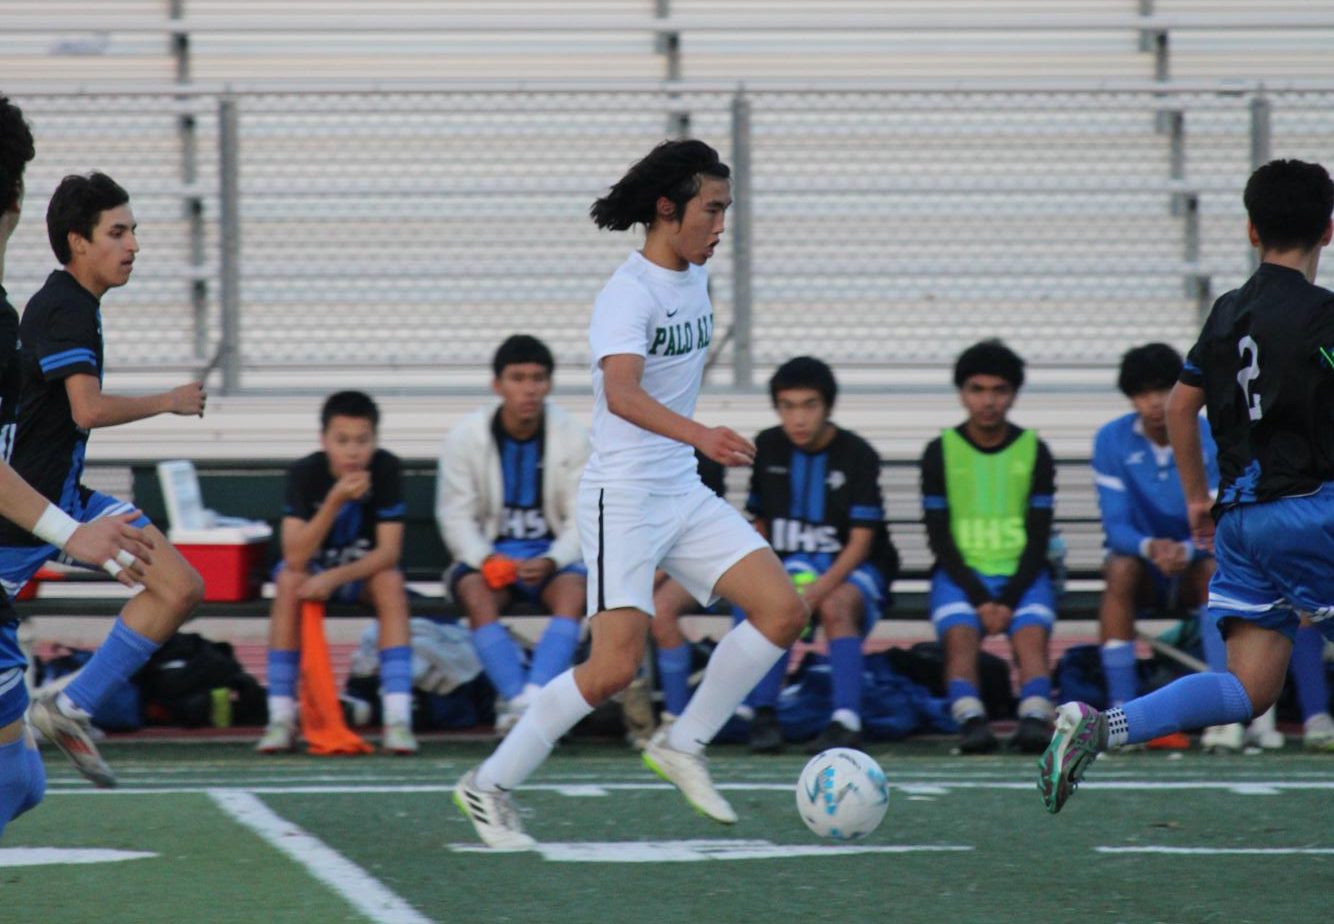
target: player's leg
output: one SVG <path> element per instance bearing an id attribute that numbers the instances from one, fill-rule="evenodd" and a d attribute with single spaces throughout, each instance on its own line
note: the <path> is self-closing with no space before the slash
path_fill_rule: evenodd
<path id="1" fill-rule="evenodd" d="M 585 612 L 587 597 L 586 571 L 581 564 L 555 574 L 542 589 L 539 596 L 543 605 L 551 615 L 546 627 L 534 650 L 528 681 L 531 686 L 540 688 L 570 667 L 580 638 L 582 618 Z"/>
<path id="2" fill-rule="evenodd" d="M 982 627 L 979 617 L 964 591 L 947 576 L 942 569 L 937 569 L 932 576 L 929 598 L 931 617 L 942 651 L 947 696 L 950 703 L 951 715 L 960 728 L 960 752 L 967 754 L 979 754 L 993 752 L 999 744 L 988 724 L 986 710 L 980 695 L 978 667 Z"/>
<path id="3" fill-rule="evenodd" d="M 664 575 L 654 591 L 655 614 L 651 622 L 651 632 L 656 653 L 655 662 L 664 702 L 664 721 L 674 721 L 685 709 L 690 698 L 689 679 L 691 671 L 691 649 L 680 628 L 680 617 L 689 609 L 698 605 L 691 595 L 676 581 Z"/>
<path id="4" fill-rule="evenodd" d="M 496 722 L 496 732 L 502 736 L 516 724 L 529 702 L 523 697 L 527 676 L 520 650 L 500 618 L 501 610 L 507 598 L 505 593 L 493 590 L 487 585 L 481 573 L 457 562 L 446 572 L 445 579 L 452 599 L 456 601 L 469 623 L 473 643 L 484 671 L 499 697 Z"/>
<path id="5" fill-rule="evenodd" d="M 1042 753 L 1051 735 L 1054 712 L 1049 658 L 1050 638 L 1055 619 L 1055 599 L 1048 575 L 1044 571 L 1031 585 L 1018 603 L 1009 630 L 1011 643 L 1018 668 L 1020 687 L 1017 712 L 1018 722 L 1015 732 L 1008 743 L 1011 748 L 1027 753 Z"/>
<path id="6" fill-rule="evenodd" d="M 770 668 L 746 695 L 736 714 L 750 723 L 747 744 L 752 754 L 777 754 L 783 752 L 785 741 L 777 715 L 777 706 L 786 678 L 790 661 L 790 650 L 779 657 Z M 746 620 L 746 613 L 739 607 L 732 607 L 733 626 L 738 625 Z"/>
<path id="7" fill-rule="evenodd" d="M 363 594 L 376 613 L 379 632 L 379 659 L 383 724 L 382 746 L 385 751 L 396 754 L 415 754 L 419 749 L 411 729 L 412 683 L 412 661 L 410 611 L 404 577 L 400 569 L 392 568 L 377 572 L 365 579 Z"/>
<path id="8" fill-rule="evenodd" d="M 41 802 L 45 792 L 45 770 L 35 743 L 22 716 L 0 727 L 0 838 L 8 823 Z M 6 674 L 0 674 L 1 682 Z M 20 678 L 19 689 L 23 687 Z"/>
<path id="9" fill-rule="evenodd" d="M 1103 568 L 1105 586 L 1099 607 L 1099 624 L 1101 640 L 1100 655 L 1108 692 L 1109 705 L 1120 705 L 1135 697 L 1137 690 L 1137 684 L 1134 641 L 1136 608 L 1142 582 L 1148 578 L 1146 564 L 1137 557 L 1112 553 L 1107 556 Z"/>
<path id="10" fill-rule="evenodd" d="M 845 582 L 823 599 L 817 607 L 818 618 L 826 638 L 831 675 L 832 710 L 829 725 L 807 745 L 807 752 L 815 754 L 833 747 L 861 747 L 863 738 L 861 708 L 864 665 L 863 642 L 867 617 L 867 602 L 861 589 L 855 583 Z"/>
<path id="11" fill-rule="evenodd" d="M 281 562 L 273 577 L 275 591 L 270 606 L 269 643 L 267 658 L 268 724 L 255 749 L 261 753 L 276 753 L 289 751 L 294 747 L 297 721 L 296 690 L 299 673 L 300 641 L 298 588 L 310 576 L 308 571 L 291 569 Z"/>
<path id="12" fill-rule="evenodd" d="M 1291 663 L 1291 669 L 1303 722 L 1303 745 L 1308 750 L 1334 752 L 1334 721 L 1329 712 L 1329 692 L 1325 671 L 1324 656 L 1325 640 L 1320 630 L 1313 625 L 1308 616 L 1303 615 L 1295 637 Z"/>

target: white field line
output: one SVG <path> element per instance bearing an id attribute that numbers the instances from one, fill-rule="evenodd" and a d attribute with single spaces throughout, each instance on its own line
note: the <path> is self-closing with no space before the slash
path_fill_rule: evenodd
<path id="1" fill-rule="evenodd" d="M 48 795 L 78 795 L 104 797 L 211 792 L 219 787 L 258 794 L 344 794 L 451 793 L 453 783 L 409 784 L 347 783 L 330 785 L 316 784 L 250 786 L 241 778 L 189 786 L 176 780 L 166 786 L 143 785 L 104 790 L 71 783 L 70 788 L 52 787 L 47 790 Z M 1291 781 L 1169 781 L 1149 780 L 1085 781 L 1080 789 L 1131 791 L 1220 791 L 1243 795 L 1270 795 L 1285 791 L 1334 791 L 1334 780 Z M 919 792 L 939 794 L 957 790 L 994 790 L 1031 791 L 1036 789 L 1036 782 L 992 781 L 960 781 L 945 777 L 935 780 L 917 780 L 891 784 L 891 789 L 909 794 Z M 656 791 L 673 789 L 670 784 L 659 782 L 612 782 L 596 784 L 551 782 L 526 785 L 522 791 L 549 792 L 586 798 L 596 789 L 610 793 L 616 791 Z M 717 784 L 719 790 L 742 792 L 791 792 L 795 783 L 746 782 Z"/>
<path id="2" fill-rule="evenodd" d="M 1269 848 L 1226 848 L 1147 846 L 1121 847 L 1100 846 L 1095 848 L 1097 852 L 1107 854 L 1145 854 L 1223 856 L 1233 855 L 1246 856 L 1276 856 L 1299 855 L 1334 856 L 1334 848 L 1307 848 L 1291 847 Z"/>
<path id="3" fill-rule="evenodd" d="M 364 870 L 298 826 L 280 817 L 250 792 L 234 790 L 209 790 L 208 794 L 218 806 L 235 820 L 306 869 L 311 875 L 331 888 L 377 924 L 433 924 L 429 920 Z"/>

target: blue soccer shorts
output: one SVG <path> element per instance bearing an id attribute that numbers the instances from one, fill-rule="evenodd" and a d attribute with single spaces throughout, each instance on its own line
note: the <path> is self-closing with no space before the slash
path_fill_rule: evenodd
<path id="1" fill-rule="evenodd" d="M 942 568 L 936 568 L 932 576 L 929 598 L 931 618 L 938 635 L 941 639 L 948 630 L 957 626 L 971 626 L 981 634 L 986 634 L 979 618 L 965 591 L 949 578 Z M 1050 632 L 1055 620 L 1055 599 L 1049 574 L 1044 569 L 1019 599 L 1006 634 L 1010 635 L 1027 626 L 1037 625 Z M 998 596 L 1010 578 L 1003 575 L 990 576 L 977 573 L 994 597 Z"/>

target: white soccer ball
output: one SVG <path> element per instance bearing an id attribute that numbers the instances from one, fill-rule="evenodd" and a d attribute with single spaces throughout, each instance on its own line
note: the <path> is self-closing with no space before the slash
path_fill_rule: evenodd
<path id="1" fill-rule="evenodd" d="M 833 748 L 820 753 L 808 762 L 799 777 L 796 793 L 797 810 L 809 829 L 818 836 L 840 840 L 858 839 L 874 831 L 884 818 L 888 805 L 889 791 L 885 775 L 876 761 L 864 752 L 848 748 Z"/>

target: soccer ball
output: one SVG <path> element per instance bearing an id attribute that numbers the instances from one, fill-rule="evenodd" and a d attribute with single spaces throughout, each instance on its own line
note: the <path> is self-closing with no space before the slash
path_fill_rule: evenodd
<path id="1" fill-rule="evenodd" d="M 876 761 L 864 752 L 848 748 L 834 748 L 822 752 L 807 763 L 800 776 L 796 790 L 796 801 L 799 814 L 809 829 L 818 836 L 840 840 L 851 840 L 865 836 L 876 829 L 886 814 L 889 794 L 885 775 Z"/>

